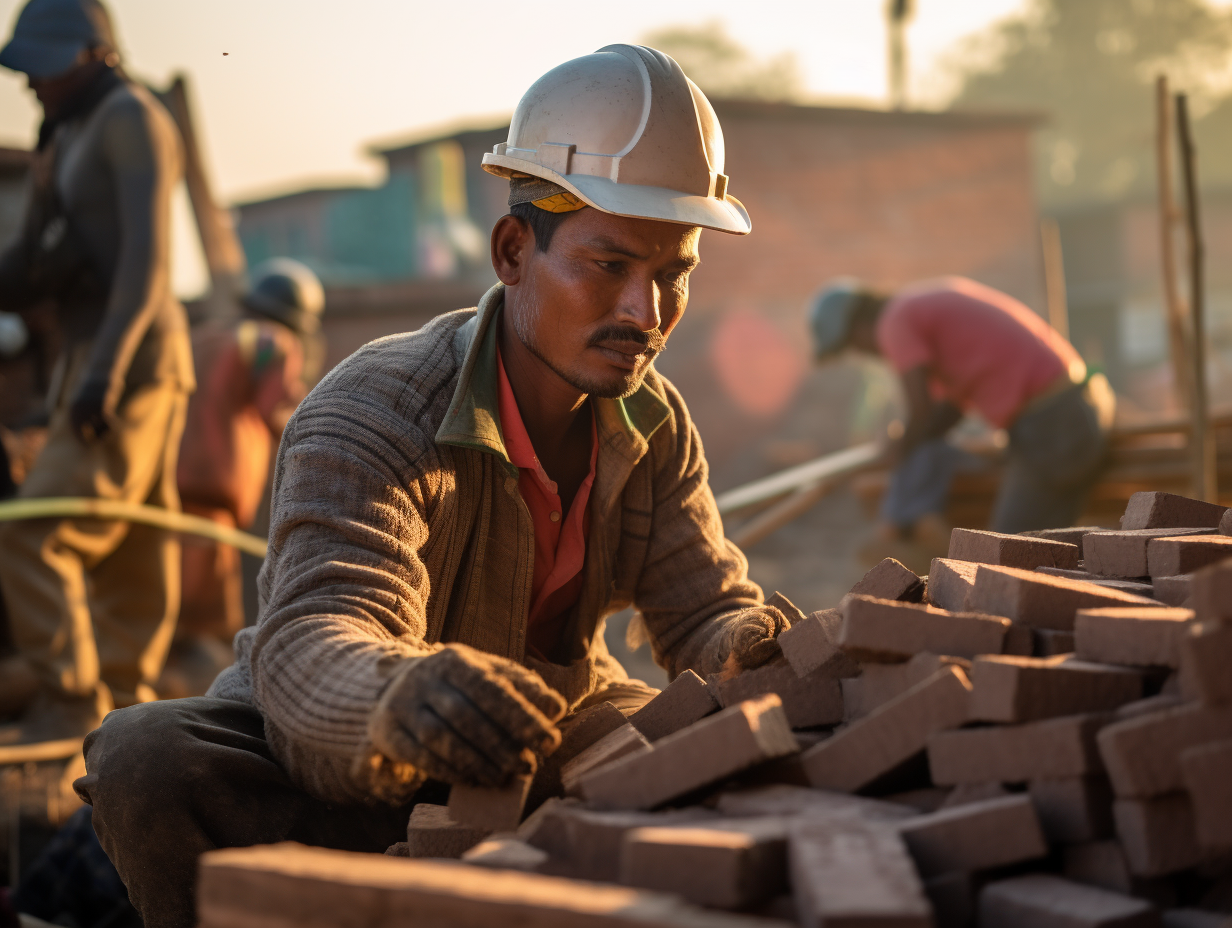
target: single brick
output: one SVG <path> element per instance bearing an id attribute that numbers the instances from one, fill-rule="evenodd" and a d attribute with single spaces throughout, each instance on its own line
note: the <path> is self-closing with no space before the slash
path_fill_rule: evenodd
<path id="1" fill-rule="evenodd" d="M 1152 594 L 1154 598 L 1168 606 L 1193 608 L 1191 600 L 1194 574 L 1183 574 L 1175 577 L 1157 577 L 1152 579 Z"/>
<path id="2" fill-rule="evenodd" d="M 1181 575 L 1189 578 L 1193 597 L 1192 607 L 1195 611 L 1199 620 L 1205 622 L 1222 622 L 1232 620 L 1232 563 L 1220 563 L 1203 568 L 1190 575 Z"/>
<path id="3" fill-rule="evenodd" d="M 1035 634 L 1036 630 L 1027 625 L 1011 624 L 1007 629 L 1003 649 L 1003 654 L 1022 656 L 1033 656 L 1035 649 Z"/>
<path id="4" fill-rule="evenodd" d="M 952 612 L 967 612 L 967 599 L 974 585 L 978 567 L 975 563 L 939 558 L 934 558 L 931 563 L 927 587 L 927 602 Z"/>
<path id="5" fill-rule="evenodd" d="M 1180 643 L 1187 634 L 1194 615 L 1190 609 L 1126 607 L 1078 610 L 1075 620 L 1075 654 L 1079 659 L 1132 666 L 1163 666 L 1173 668 L 1180 667 Z"/>
<path id="6" fill-rule="evenodd" d="M 1232 557 L 1232 537 L 1220 534 L 1209 534 L 1155 539 L 1148 546 L 1148 565 L 1151 577 L 1167 577 L 1194 572 Z"/>
<path id="7" fill-rule="evenodd" d="M 1212 705 L 1232 703 L 1232 624 L 1208 622 L 1191 627 L 1181 640 L 1180 678 L 1181 692 L 1187 697 Z"/>
<path id="8" fill-rule="evenodd" d="M 953 528 L 948 549 L 947 559 L 999 565 L 1030 570 L 1040 567 L 1052 567 L 1066 569 L 1077 569 L 1080 557 L 1078 546 L 1053 540 L 970 529 Z"/>
<path id="9" fill-rule="evenodd" d="M 563 767 L 561 771 L 561 780 L 565 793 L 572 796 L 580 795 L 581 781 L 586 774 L 634 753 L 642 753 L 651 750 L 651 745 L 644 735 L 629 723 L 609 734 L 588 748 Z"/>
<path id="10" fill-rule="evenodd" d="M 945 926 L 972 926 L 975 920 L 977 880 L 972 873 L 948 873 L 926 879 L 924 883 L 925 892 L 933 908 L 935 924 Z"/>
<path id="11" fill-rule="evenodd" d="M 979 657 L 973 662 L 971 676 L 973 691 L 971 706 L 971 720 L 998 722 L 1024 722 L 1053 717 L 1108 710 L 1140 698 L 1143 691 L 1142 673 L 1131 669 L 1074 660 L 1068 657 L 1034 658 L 1001 655 Z"/>
<path id="12" fill-rule="evenodd" d="M 424 803 L 414 805 L 408 822 L 407 833 L 408 856 L 415 858 L 458 858 L 488 834 L 487 830 L 461 824 L 452 817 L 448 807 Z"/>
<path id="13" fill-rule="evenodd" d="M 669 896 L 625 887 L 596 885 L 532 873 L 483 869 L 456 861 L 401 860 L 377 854 L 349 852 L 287 843 L 212 851 L 202 856 L 196 898 L 200 928 L 230 928 L 255 925 L 324 928 L 340 925 L 567 926 L 571 928 L 612 928 L 618 924 L 663 928 L 755 928 L 765 922 L 736 914 L 706 911 Z"/>
<path id="14" fill-rule="evenodd" d="M 1157 796 L 1185 788 L 1180 763 L 1181 752 L 1193 746 L 1232 737 L 1232 706 L 1218 707 L 1186 704 L 1139 715 L 1109 724 L 1099 732 L 1097 740 L 1104 764 L 1118 798 L 1133 798 Z"/>
<path id="15" fill-rule="evenodd" d="M 838 678 L 857 676 L 861 668 L 837 645 L 842 622 L 841 612 L 837 609 L 827 609 L 816 612 L 781 633 L 777 639 L 784 655 L 798 676 L 805 677 L 823 668 L 827 675 Z"/>
<path id="16" fill-rule="evenodd" d="M 1193 805 L 1199 843 L 1205 848 L 1222 851 L 1232 850 L 1232 740 L 1225 740 L 1186 749 L 1181 756 L 1182 775 Z"/>
<path id="17" fill-rule="evenodd" d="M 1050 568 L 1038 568 L 1036 572 L 1052 576 L 1093 583 L 1099 586 L 1141 596 L 1149 597 L 1153 595 L 1153 583 L 1143 581 L 1120 579 L 1089 573 L 1084 570 L 1062 570 Z"/>
<path id="18" fill-rule="evenodd" d="M 904 660 L 921 651 L 971 658 L 979 654 L 1002 654 L 1006 631 L 1010 623 L 1008 619 L 972 613 L 955 613 L 922 604 L 905 603 L 859 595 L 848 595 L 842 600 L 843 624 L 839 643 L 850 654 L 860 660 Z"/>
<path id="19" fill-rule="evenodd" d="M 854 792 L 894 769 L 924 749 L 930 737 L 939 731 L 959 726 L 966 721 L 971 688 L 966 676 L 958 667 L 948 666 L 803 754 L 802 763 L 814 788 Z"/>
<path id="20" fill-rule="evenodd" d="M 779 591 L 776 591 L 772 596 L 766 599 L 766 604 L 778 608 L 784 615 L 790 625 L 794 625 L 795 623 L 804 619 L 805 615 L 795 604 Z"/>
<path id="21" fill-rule="evenodd" d="M 1099 526 L 1085 526 L 1079 527 L 1059 528 L 1029 531 L 1020 533 L 1025 536 L 1046 539 L 1071 544 L 1078 546 L 1080 558 L 1084 554 L 1083 550 L 1084 546 L 1083 542 L 1084 536 L 1092 532 L 1104 530 Z"/>
<path id="22" fill-rule="evenodd" d="M 1225 511 L 1221 517 L 1218 528 L 1221 534 L 1232 535 L 1232 511 Z"/>
<path id="23" fill-rule="evenodd" d="M 1203 527 L 1218 527 L 1227 507 L 1160 491 L 1147 491 L 1133 494 L 1121 519 L 1120 528 L 1128 529 Z"/>
<path id="24" fill-rule="evenodd" d="M 889 664 L 867 664 L 860 676 L 841 680 L 842 686 L 844 714 L 843 721 L 849 722 L 867 715 L 879 706 L 900 695 L 937 672 L 945 666 L 952 664 L 967 669 L 969 662 L 953 657 L 944 657 L 928 652 L 920 652 L 905 662 Z"/>
<path id="25" fill-rule="evenodd" d="M 713 684 L 722 707 L 726 709 L 762 695 L 772 693 L 779 697 L 789 725 L 794 728 L 805 728 L 838 723 L 843 717 L 842 691 L 840 681 L 828 673 L 824 666 L 801 678 L 786 659 L 778 658 L 770 663 Z"/>
<path id="26" fill-rule="evenodd" d="M 518 839 L 506 836 L 489 838 L 480 842 L 462 855 L 462 859 L 471 865 L 496 869 L 529 872 L 539 872 L 548 864 L 549 855 L 544 851 Z"/>
<path id="27" fill-rule="evenodd" d="M 1159 913 L 1149 902 L 1045 874 L 1030 874 L 990 883 L 979 894 L 978 909 L 980 926 L 1000 928 L 1159 928 Z"/>
<path id="28" fill-rule="evenodd" d="M 863 578 L 850 589 L 849 594 L 871 596 L 876 598 L 909 602 L 921 602 L 924 592 L 924 581 L 912 571 L 894 558 L 885 558 L 866 573 Z"/>
<path id="29" fill-rule="evenodd" d="M 774 816 L 791 817 L 856 817 L 873 821 L 896 821 L 912 816 L 913 810 L 895 802 L 789 785 L 777 785 L 719 793 L 716 810 L 723 815 L 738 818 Z"/>
<path id="30" fill-rule="evenodd" d="M 718 703 L 714 693 L 702 678 L 689 668 L 678 675 L 666 688 L 647 704 L 629 717 L 628 722 L 643 734 L 649 741 L 654 742 L 688 726 L 718 709 Z"/>
<path id="31" fill-rule="evenodd" d="M 460 824 L 480 830 L 486 833 L 515 831 L 520 822 L 533 777 L 532 773 L 515 777 L 507 786 L 500 788 L 487 788 L 457 784 L 451 787 L 448 802 L 448 811 L 451 817 Z"/>
<path id="32" fill-rule="evenodd" d="M 884 797 L 885 801 L 910 807 L 919 813 L 931 813 L 941 808 L 956 791 L 954 788 L 939 786 L 917 788 L 891 794 Z"/>
<path id="33" fill-rule="evenodd" d="M 988 565 L 979 565 L 967 605 L 968 610 L 1007 617 L 1017 623 L 1039 628 L 1072 630 L 1074 615 L 1078 609 L 1117 606 L 1158 606 L 1153 600 L 1087 582 L 1071 580 L 1031 571 Z"/>
<path id="34" fill-rule="evenodd" d="M 1075 632 L 1052 629 L 1033 629 L 1033 649 L 1032 656 L 1039 657 L 1053 657 L 1058 655 L 1071 654 L 1075 651 Z"/>
<path id="35" fill-rule="evenodd" d="M 526 802 L 528 808 L 537 808 L 551 797 L 561 795 L 564 790 L 561 773 L 565 765 L 583 751 L 600 739 L 626 724 L 626 717 L 612 702 L 603 702 L 566 717 L 557 723 L 561 733 L 561 746 L 541 761 L 539 769 L 532 783 L 531 790 Z"/>
<path id="36" fill-rule="evenodd" d="M 1019 725 L 966 728 L 936 733 L 928 741 L 928 757 L 932 781 L 940 786 L 988 782 L 1022 782 L 1033 779 L 1078 777 L 1102 772 L 1102 764 L 1096 742 L 1096 733 L 1113 718 L 1109 713 L 1097 713 L 1062 717 Z"/>
<path id="37" fill-rule="evenodd" d="M 1114 804 L 1114 815 L 1118 837 L 1124 850 L 1131 874 L 1143 877 L 1156 877 L 1184 870 L 1197 864 L 1203 856 L 1197 840 L 1192 803 L 1187 793 L 1178 792 L 1148 799 L 1117 799 Z"/>
<path id="38" fill-rule="evenodd" d="M 928 812 L 934 812 L 940 809 L 948 809 L 963 805 L 1009 796 L 1010 792 L 999 782 L 988 781 L 980 783 L 961 784 L 949 790 L 943 801 L 937 808 L 922 810 Z"/>
<path id="39" fill-rule="evenodd" d="M 1145 577 L 1149 575 L 1147 551 L 1149 543 L 1155 539 L 1209 533 L 1209 528 L 1158 528 L 1131 530 L 1094 532 L 1084 542 L 1084 569 L 1089 572 L 1114 578 L 1128 578 Z"/>
<path id="40" fill-rule="evenodd" d="M 581 778 L 581 792 L 587 800 L 600 807 L 631 809 L 650 809 L 763 762 L 794 753 L 798 749 L 778 695 L 768 694 L 721 711 L 659 741 L 649 750 L 635 753 L 590 771 Z"/>
<path id="41" fill-rule="evenodd" d="M 922 876 L 929 877 L 948 872 L 983 870 L 1042 857 L 1047 854 L 1047 847 L 1035 809 L 1029 796 L 1019 794 L 966 804 L 906 820 L 899 825 L 899 830 Z"/>
<path id="42" fill-rule="evenodd" d="M 645 827 L 632 830 L 625 835 L 621 855 L 620 882 L 624 885 L 676 894 L 695 904 L 722 909 L 735 909 L 755 905 L 787 891 L 787 823 L 784 818 L 688 827 Z"/>
<path id="43" fill-rule="evenodd" d="M 1170 899 L 1160 898 L 1151 882 L 1130 874 L 1128 862 L 1120 842 L 1115 839 L 1107 839 L 1062 847 L 1062 872 L 1065 877 L 1080 883 L 1096 886 L 1127 895 L 1142 896 L 1158 903 L 1170 903 Z"/>
<path id="44" fill-rule="evenodd" d="M 824 926 L 893 926 L 897 928 L 931 928 L 931 906 L 901 837 L 889 825 L 844 817 L 803 818 L 792 827 L 789 855 L 792 887 L 800 924 L 813 928 Z"/>
<path id="45" fill-rule="evenodd" d="M 1110 785 L 1105 776 L 1082 776 L 1078 777 L 1034 779 L 1030 781 L 1028 793 L 1037 811 L 1043 831 L 1050 843 L 1068 844 L 1085 843 L 1109 837 L 1113 834 L 1112 810 L 1113 796 Z"/>

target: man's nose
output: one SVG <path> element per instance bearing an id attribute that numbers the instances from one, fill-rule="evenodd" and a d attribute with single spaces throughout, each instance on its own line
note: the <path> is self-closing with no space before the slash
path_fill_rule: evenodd
<path id="1" fill-rule="evenodd" d="M 649 332 L 659 327 L 661 323 L 661 292 L 658 284 L 654 279 L 638 281 L 626 288 L 619 305 L 618 316 L 621 321 L 635 325 L 640 331 Z"/>

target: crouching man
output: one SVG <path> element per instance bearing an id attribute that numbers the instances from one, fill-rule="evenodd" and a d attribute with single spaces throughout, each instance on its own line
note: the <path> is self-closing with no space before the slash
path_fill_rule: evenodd
<path id="1" fill-rule="evenodd" d="M 285 429 L 276 467 L 269 553 L 262 572 L 260 621 L 236 636 L 236 660 L 203 697 L 137 706 L 111 714 L 87 742 L 87 772 L 77 789 L 93 806 L 94 826 L 148 928 L 192 925 L 196 857 L 208 849 L 284 840 L 376 852 L 403 838 L 410 805 L 450 784 L 500 785 L 557 745 L 568 716 L 606 699 L 630 713 L 656 692 L 625 674 L 603 645 L 604 617 L 631 605 L 642 611 L 658 662 L 671 674 L 755 666 L 774 655 L 785 620 L 747 577 L 745 558 L 723 535 L 699 438 L 680 395 L 652 366 L 684 312 L 702 228 L 744 235 L 751 227 L 743 205 L 726 194 L 721 129 L 707 100 L 673 60 L 654 50 L 618 44 L 559 66 L 533 84 L 514 114 L 508 142 L 483 158 L 487 171 L 510 179 L 510 212 L 493 227 L 490 252 L 499 283 L 474 308 L 442 316 L 418 331 L 372 342 L 331 372 L 302 403 Z"/>

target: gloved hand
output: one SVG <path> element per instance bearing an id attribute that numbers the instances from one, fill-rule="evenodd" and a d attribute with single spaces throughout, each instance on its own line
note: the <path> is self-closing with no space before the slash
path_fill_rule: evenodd
<path id="1" fill-rule="evenodd" d="M 105 383 L 87 381 L 81 385 L 71 403 L 69 411 L 70 420 L 74 430 L 81 440 L 88 443 L 104 435 L 110 428 L 106 413 L 106 394 L 109 386 Z"/>
<path id="2" fill-rule="evenodd" d="M 781 654 L 781 649 L 776 639 L 779 634 L 791 625 L 777 607 L 764 605 L 744 611 L 728 622 L 719 643 L 719 654 L 722 660 L 724 677 L 734 676 L 740 672 L 762 666 Z"/>
<path id="3" fill-rule="evenodd" d="M 532 671 L 516 663 L 460 644 L 451 644 L 434 654 L 408 662 L 407 668 L 390 683 L 374 711 L 369 730 L 373 745 L 390 759 L 412 765 L 426 777 L 449 783 L 496 787 L 505 785 L 513 777 L 534 770 L 534 755 L 548 755 L 560 745 L 560 734 L 554 724 L 566 711 L 564 699 Z"/>

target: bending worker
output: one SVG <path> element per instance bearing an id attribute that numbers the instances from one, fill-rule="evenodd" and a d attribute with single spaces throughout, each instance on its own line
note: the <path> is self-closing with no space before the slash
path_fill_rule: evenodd
<path id="1" fill-rule="evenodd" d="M 743 235 L 751 226 L 743 206 L 726 192 L 721 131 L 712 107 L 671 58 L 644 47 L 616 45 L 565 63 L 540 78 L 518 104 L 507 141 L 483 158 L 487 171 L 510 179 L 509 211 L 491 230 L 491 260 L 499 281 L 473 309 L 447 313 L 415 332 L 374 341 L 334 368 L 300 405 L 284 432 L 275 470 L 269 552 L 260 579 L 262 605 L 257 625 L 236 635 L 236 664 L 221 674 L 205 697 L 140 705 L 113 713 L 86 742 L 87 775 L 76 786 L 93 808 L 93 825 L 148 928 L 192 925 L 195 858 L 210 848 L 284 840 L 379 852 L 404 836 L 411 803 L 441 794 L 435 784 L 502 785 L 555 748 L 573 713 L 607 700 L 632 713 L 656 692 L 626 675 L 604 646 L 604 617 L 632 605 L 644 615 L 656 659 L 672 676 L 689 667 L 701 675 L 759 665 L 775 655 L 786 619 L 748 578 L 745 557 L 725 539 L 699 438 L 681 396 L 652 366 L 685 311 L 702 228 Z"/>
<path id="2" fill-rule="evenodd" d="M 1073 525 L 1103 461 L 1114 409 L 1114 397 L 1102 374 L 1090 378 L 1078 352 L 1039 316 L 1014 298 L 965 278 L 951 277 L 913 284 L 891 296 L 878 293 L 853 281 L 836 281 L 822 291 L 812 308 L 811 323 L 817 357 L 824 360 L 848 348 L 885 359 L 900 375 L 908 409 L 903 435 L 892 443 L 888 455 L 897 465 L 883 503 L 882 517 L 887 529 L 905 538 L 924 536 L 948 542 L 948 530 L 939 531 L 957 461 L 957 451 L 945 443 L 945 435 L 969 412 L 978 413 L 991 427 L 1008 430 L 1008 460 L 995 503 L 991 528 L 1006 533 Z"/>
<path id="3" fill-rule="evenodd" d="M 315 357 L 325 293 L 315 274 L 300 262 L 282 258 L 268 261 L 253 272 L 253 284 L 241 299 L 244 314 L 241 320 L 209 321 L 193 328 L 192 345 L 199 386 L 190 402 L 180 451 L 177 481 L 184 510 L 230 528 L 250 529 L 269 484 L 269 469 L 273 451 L 292 412 L 306 393 L 305 378 L 316 374 L 305 370 L 305 359 Z M 245 624 L 240 556 L 236 548 L 203 539 L 185 538 L 183 542 L 183 595 L 175 641 L 159 690 L 165 696 L 201 695 L 221 668 L 230 664 L 232 636 Z"/>
<path id="4" fill-rule="evenodd" d="M 0 256 L 0 308 L 10 309 L 54 299 L 65 344 L 49 397 L 51 415 L 47 442 L 20 488 L 21 497 L 97 497 L 177 509 L 176 459 L 193 372 L 186 315 L 170 289 L 171 198 L 183 164 L 177 129 L 169 115 L 150 93 L 124 76 L 108 14 L 96 0 L 29 0 L 0 56 L 0 65 L 25 73 L 45 113 L 32 170 L 33 184 L 21 237 Z M 0 524 L 0 581 L 20 659 L 33 666 L 42 684 L 16 723 L 0 729 L 0 744 L 82 737 L 112 708 L 154 698 L 153 688 L 170 643 L 179 603 L 179 544 L 165 531 L 121 522 L 44 519 Z M 0 669 L 0 689 L 19 676 Z"/>

